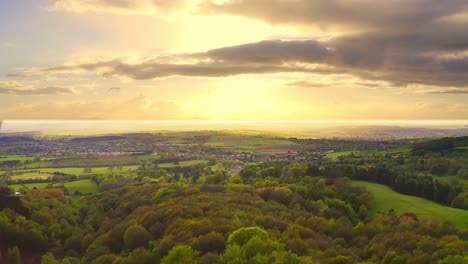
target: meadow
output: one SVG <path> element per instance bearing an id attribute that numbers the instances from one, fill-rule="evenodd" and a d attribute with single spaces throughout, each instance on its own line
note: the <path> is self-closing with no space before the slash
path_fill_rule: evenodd
<path id="1" fill-rule="evenodd" d="M 83 194 L 92 194 L 98 192 L 98 187 L 97 183 L 91 180 L 87 179 L 80 180 L 67 182 L 66 181 L 63 185 L 72 196 L 75 192 L 79 192 Z M 58 187 L 58 183 L 44 182 L 37 183 L 33 183 L 19 184 L 9 185 L 9 187 L 15 191 L 19 191 L 23 188 L 30 190 L 35 187 L 39 189 L 46 188 L 47 186 Z"/>
<path id="2" fill-rule="evenodd" d="M 398 215 L 407 212 L 411 212 L 416 214 L 418 218 L 433 218 L 435 219 L 453 221 L 460 227 L 468 228 L 468 211 L 445 206 L 417 197 L 399 194 L 388 187 L 383 185 L 361 181 L 353 181 L 353 185 L 364 187 L 373 195 L 373 197 L 369 204 L 369 207 L 371 215 L 375 215 L 379 211 L 387 211 L 393 208 Z"/>
<path id="3" fill-rule="evenodd" d="M 24 162 L 25 161 L 30 160 L 34 160 L 36 157 L 24 155 L 0 155 L 0 162 L 7 161 L 11 161 L 16 160 Z"/>
<path id="4" fill-rule="evenodd" d="M 41 178 L 48 174 L 50 177 L 54 173 L 61 173 L 78 176 L 83 175 L 101 175 L 108 174 L 112 171 L 121 172 L 132 170 L 136 170 L 139 166 L 131 166 L 111 167 L 95 167 L 87 168 L 90 170 L 85 172 L 85 168 L 81 167 L 56 168 L 42 168 L 34 169 L 18 170 L 14 172 L 20 174 L 14 176 L 11 178 L 17 177 L 25 179 L 33 178 L 33 179 L 37 178 Z"/>
<path id="5" fill-rule="evenodd" d="M 357 155 L 379 155 L 394 154 L 403 153 L 407 153 L 412 149 L 409 147 L 401 147 L 403 148 L 399 148 L 384 150 L 354 150 L 340 151 L 327 154 L 326 157 L 332 159 L 337 159 L 342 156 L 347 156 L 353 154 L 353 153 Z"/>
<path id="6" fill-rule="evenodd" d="M 208 146 L 237 151 L 244 152 L 276 153 L 285 153 L 289 151 L 297 150 L 299 145 L 289 140 L 281 138 L 275 138 L 255 136 L 235 135 L 216 135 L 209 138 L 209 140 L 203 145 Z"/>

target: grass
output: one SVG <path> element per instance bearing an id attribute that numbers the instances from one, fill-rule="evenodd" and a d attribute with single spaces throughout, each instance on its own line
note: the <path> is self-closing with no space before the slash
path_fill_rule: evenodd
<path id="1" fill-rule="evenodd" d="M 69 182 L 64 183 L 65 188 L 68 190 L 71 195 L 72 195 L 77 191 L 82 193 L 83 194 L 90 194 L 97 193 L 98 191 L 98 187 L 97 183 L 93 181 L 88 179 L 83 179 L 85 180 L 81 180 Z"/>
<path id="2" fill-rule="evenodd" d="M 55 172 L 59 172 L 67 174 L 76 175 L 98 174 L 107 174 L 111 171 L 109 171 L 109 167 L 97 167 L 91 168 L 91 172 L 89 173 L 85 173 L 83 167 L 71 167 L 67 168 L 44 168 L 34 169 L 22 170 L 26 173 L 32 173 L 32 171 L 37 171 L 40 173 L 47 173 L 52 174 Z M 136 169 L 140 166 L 122 166 L 122 171 L 127 171 Z M 114 167 L 114 171 L 118 172 L 119 168 L 118 167 Z M 20 169 L 19 172 L 21 171 Z"/>
<path id="3" fill-rule="evenodd" d="M 35 157 L 24 155 L 0 155 L 0 162 L 7 161 L 19 160 L 20 161 L 33 160 L 37 157 Z"/>
<path id="4" fill-rule="evenodd" d="M 47 173 L 28 172 L 28 173 L 21 174 L 19 175 L 15 175 L 11 176 L 11 179 L 15 181 L 19 180 L 36 179 L 47 179 L 51 177 L 52 177 L 52 175 Z"/>
<path id="5" fill-rule="evenodd" d="M 81 192 L 82 194 L 97 193 L 98 191 L 98 187 L 97 183 L 93 181 L 88 179 L 83 179 L 85 180 L 80 180 L 68 182 L 64 183 L 65 188 L 68 190 L 71 195 L 72 195 L 77 191 Z M 9 187 L 15 191 L 17 191 L 25 187 L 30 190 L 34 188 L 35 187 L 39 189 L 44 188 L 46 188 L 50 183 L 54 186 L 58 186 L 57 183 L 45 182 L 41 182 L 39 183 L 34 183 L 20 184 L 10 185 Z"/>
<path id="6" fill-rule="evenodd" d="M 353 153 L 357 155 L 379 155 L 394 154 L 403 153 L 407 153 L 412 150 L 411 149 L 410 147 L 404 147 L 400 148 L 385 150 L 352 150 L 342 151 L 330 153 L 326 155 L 325 156 L 331 159 L 337 159 L 342 156 L 347 156 Z"/>
<path id="7" fill-rule="evenodd" d="M 373 215 L 379 211 L 387 211 L 391 209 L 395 210 L 397 214 L 401 214 L 405 212 L 411 212 L 416 214 L 418 218 L 431 218 L 441 220 L 446 220 L 454 222 L 458 227 L 468 228 L 468 210 L 463 210 L 441 205 L 434 202 L 417 197 L 399 194 L 388 187 L 383 185 L 361 181 L 353 181 L 353 185 L 364 187 L 373 194 L 373 198 L 370 202 L 369 207 L 371 215 Z"/>
<path id="8" fill-rule="evenodd" d="M 330 153 L 324 156 L 328 157 L 326 158 L 334 159 L 338 159 L 338 157 L 343 156 L 347 156 L 353 153 L 359 153 L 359 151 L 338 151 L 340 152 L 336 152 Z"/>
<path id="9" fill-rule="evenodd" d="M 182 161 L 177 165 L 173 163 L 164 163 L 158 164 L 159 169 L 160 168 L 164 168 L 178 167 L 186 167 L 195 165 L 203 163 L 207 163 L 209 161 L 203 160 L 192 160 L 188 161 Z"/>
<path id="10" fill-rule="evenodd" d="M 216 135 L 211 137 L 204 145 L 208 146 L 228 149 L 233 151 L 258 152 L 262 152 L 283 153 L 295 148 L 297 148 L 297 144 L 293 142 L 286 139 L 279 139 L 275 138 L 261 137 L 241 135 Z"/>
<path id="11" fill-rule="evenodd" d="M 39 188 L 46 188 L 47 185 L 52 184 L 49 182 L 41 182 L 39 183 L 35 183 L 19 184 L 9 185 L 9 187 L 15 191 L 19 191 L 18 190 L 25 187 L 30 190 L 34 188 L 34 187 Z"/>

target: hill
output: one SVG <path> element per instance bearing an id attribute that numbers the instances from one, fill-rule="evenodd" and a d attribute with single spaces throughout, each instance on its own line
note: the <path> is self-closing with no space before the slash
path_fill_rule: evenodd
<path id="1" fill-rule="evenodd" d="M 459 227 L 468 228 L 468 210 L 459 209 L 441 205 L 418 197 L 400 194 L 396 192 L 384 185 L 361 181 L 354 181 L 353 184 L 364 187 L 373 194 L 373 197 L 369 204 L 369 208 L 371 215 L 375 215 L 379 211 L 387 211 L 393 209 L 398 214 L 402 214 L 406 212 L 411 212 L 417 215 L 418 218 L 432 218 L 444 221 L 454 221 Z"/>

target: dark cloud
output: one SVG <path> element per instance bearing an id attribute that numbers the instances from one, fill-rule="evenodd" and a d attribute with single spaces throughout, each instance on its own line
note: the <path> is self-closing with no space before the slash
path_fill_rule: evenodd
<path id="1" fill-rule="evenodd" d="M 468 94 L 468 90 L 466 89 L 460 89 L 454 88 L 454 89 L 436 90 L 428 91 L 424 93 L 428 94 Z"/>
<path id="2" fill-rule="evenodd" d="M 293 87 L 312 88 L 319 88 L 328 87 L 331 85 L 327 83 L 309 82 L 311 81 L 300 80 L 302 81 L 297 81 L 284 84 L 287 86 Z"/>
<path id="3" fill-rule="evenodd" d="M 24 78 L 28 76 L 24 74 L 14 73 L 9 73 L 11 74 L 6 74 L 6 76 L 4 77 L 11 78 Z"/>
<path id="4" fill-rule="evenodd" d="M 218 4 L 208 1 L 201 8 L 202 12 L 213 13 L 223 13 L 242 16 L 266 21 L 273 24 L 311 25 L 326 29 L 331 28 L 348 28 L 353 30 L 396 31 L 400 32 L 425 28 L 434 21 L 467 9 L 468 3 L 464 0 L 398 0 L 386 1 L 364 0 L 330 0 L 324 1 L 318 0 L 237 0 Z"/>
<path id="5" fill-rule="evenodd" d="M 468 85 L 468 78 L 467 57 L 442 57 L 437 54 L 430 54 L 431 48 L 418 50 L 416 42 L 425 42 L 416 36 L 401 36 L 397 38 L 390 38 L 386 36 L 362 36 L 336 38 L 326 42 L 311 40 L 289 41 L 271 40 L 210 50 L 206 52 L 193 54 L 178 54 L 161 58 L 148 60 L 140 63 L 130 64 L 115 60 L 69 66 L 59 66 L 40 70 L 40 72 L 55 73 L 65 73 L 77 71 L 86 71 L 95 72 L 107 77 L 122 76 L 139 80 L 161 78 L 172 76 L 222 77 L 243 74 L 266 74 L 271 73 L 294 72 L 327 74 L 334 73 L 343 73 L 355 75 L 365 80 L 374 81 L 381 80 L 389 82 L 395 85 L 420 84 L 459 87 Z M 180 62 L 181 58 L 192 63 Z"/>
<path id="6" fill-rule="evenodd" d="M 325 61 L 331 54 L 324 44 L 314 40 L 296 41 L 285 41 L 272 40 L 268 41 L 265 41 L 211 50 L 201 55 L 213 60 L 234 63 L 241 63 L 270 64 L 279 64 L 287 62 L 302 62 L 319 63 Z"/>
<path id="7" fill-rule="evenodd" d="M 0 87 L 0 94 L 15 95 L 53 95 L 72 94 L 74 93 L 72 89 L 59 87 L 51 87 L 39 88 L 23 89 L 19 89 L 7 87 Z"/>
<path id="8" fill-rule="evenodd" d="M 70 66 L 61 66 L 43 69 L 42 72 L 65 73 L 77 70 L 95 72 L 105 76 L 122 76 L 138 80 L 180 76 L 221 77 L 242 74 L 262 74 L 288 72 L 319 73 L 342 73 L 351 74 L 370 81 L 383 80 L 395 85 L 421 84 L 437 86 L 460 87 L 468 87 L 468 32 L 467 28 L 468 20 L 462 14 L 468 17 L 468 0 L 398 0 L 386 1 L 364 0 L 245 0 L 225 1 L 220 5 L 207 0 L 200 7 L 200 13 L 222 13 L 258 19 L 274 24 L 288 24 L 296 26 L 318 27 L 326 31 L 334 31 L 336 38 L 325 40 L 299 40 L 289 41 L 271 40 L 209 50 L 205 52 L 193 54 L 176 54 L 162 58 L 150 59 L 141 63 L 131 64 L 116 60 Z M 98 0 L 94 1 L 68 0 L 77 3 L 90 5 L 131 9 L 141 6 L 142 2 L 164 9 L 179 6 L 183 1 L 150 0 L 141 2 L 126 0 Z"/>

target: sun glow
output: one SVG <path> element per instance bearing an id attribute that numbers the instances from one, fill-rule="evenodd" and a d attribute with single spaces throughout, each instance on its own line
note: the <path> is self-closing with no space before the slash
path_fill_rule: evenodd
<path id="1" fill-rule="evenodd" d="M 276 98 L 269 88 L 257 88 L 253 89 L 249 87 L 243 87 L 235 89 L 228 87 L 214 89 L 210 94 L 199 98 L 187 104 L 187 111 L 190 111 L 200 117 L 211 119 L 237 119 L 252 120 L 278 118 L 288 114 L 294 109 L 294 107 Z"/>

